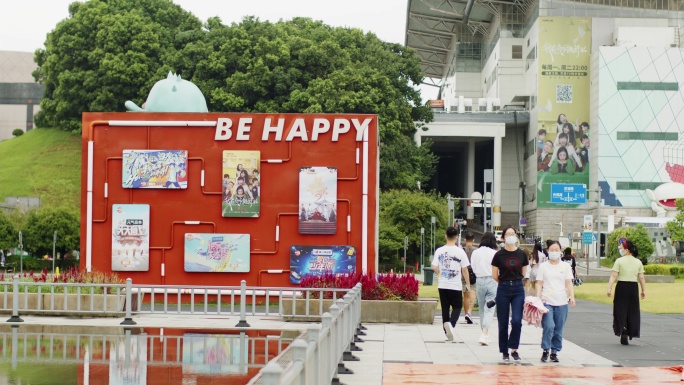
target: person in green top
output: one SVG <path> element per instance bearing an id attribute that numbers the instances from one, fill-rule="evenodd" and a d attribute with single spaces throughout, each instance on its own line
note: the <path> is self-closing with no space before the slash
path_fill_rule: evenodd
<path id="1" fill-rule="evenodd" d="M 613 285 L 616 282 L 613 311 L 613 327 L 615 335 L 620 337 L 620 341 L 622 345 L 628 345 L 628 339 L 636 338 L 640 338 L 640 308 L 638 286 L 639 283 L 641 287 L 641 300 L 645 299 L 645 285 L 644 270 L 642 262 L 638 258 L 638 249 L 633 243 L 625 238 L 620 238 L 618 245 L 618 250 L 621 256 L 615 261 L 609 281 L 607 292 L 607 296 L 610 297 Z"/>

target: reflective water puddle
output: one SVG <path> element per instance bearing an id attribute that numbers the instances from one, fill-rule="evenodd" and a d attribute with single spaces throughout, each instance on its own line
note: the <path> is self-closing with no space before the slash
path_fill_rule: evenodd
<path id="1" fill-rule="evenodd" d="M 280 331 L 247 330 L 249 331 L 145 328 L 48 326 L 22 325 L 18 326 L 0 325 L 0 384 L 45 385 L 55 384 L 104 385 L 206 384 L 246 384 L 268 362 L 288 346 L 293 336 L 281 336 Z"/>

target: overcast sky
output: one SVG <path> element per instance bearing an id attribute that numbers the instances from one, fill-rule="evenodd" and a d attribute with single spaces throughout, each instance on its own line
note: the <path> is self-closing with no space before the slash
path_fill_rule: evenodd
<path id="1" fill-rule="evenodd" d="M 349 0 L 341 1 L 319 0 L 173 0 L 177 4 L 189 11 L 203 21 L 210 17 L 219 16 L 224 24 L 238 22 L 245 16 L 256 16 L 262 20 L 278 21 L 280 19 L 288 20 L 297 16 L 309 17 L 332 26 L 353 27 L 375 33 L 381 40 L 404 44 L 405 38 L 406 14 L 407 0 Z M 43 47 L 47 33 L 53 30 L 57 23 L 68 17 L 68 6 L 73 0 L 19 0 L 4 5 L 0 17 L 0 50 L 31 52 Z M 436 96 L 436 88 L 422 87 L 423 99 Z"/>

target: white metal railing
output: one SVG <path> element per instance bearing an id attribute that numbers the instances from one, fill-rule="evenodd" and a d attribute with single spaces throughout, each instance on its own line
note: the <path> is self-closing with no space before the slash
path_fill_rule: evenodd
<path id="1" fill-rule="evenodd" d="M 69 313 L 114 316 L 126 315 L 121 325 L 136 325 L 132 317 L 135 302 L 135 314 L 202 314 L 239 315 L 238 328 L 248 328 L 247 314 L 259 316 L 267 315 L 300 318 L 320 318 L 321 323 L 309 325 L 305 340 L 299 337 L 281 354 L 267 364 L 249 384 L 279 385 L 300 384 L 324 384 L 336 379 L 340 368 L 344 368 L 342 361 L 346 353 L 350 353 L 360 326 L 361 314 L 361 283 L 351 289 L 247 287 L 244 279 L 239 287 L 210 287 L 171 285 L 134 285 L 129 277 L 124 284 L 76 284 L 32 282 L 20 282 L 17 274 L 11 283 L 1 282 L 2 310 L 8 310 L 11 295 L 12 316 L 6 322 L 23 322 L 19 313 Z M 114 296 L 108 300 L 116 306 L 106 306 L 108 295 L 99 300 L 99 294 L 109 294 Z M 326 312 L 325 305 L 330 299 L 331 303 Z M 145 295 L 149 295 L 149 300 L 145 301 Z"/>
<path id="2" fill-rule="evenodd" d="M 284 360 L 279 356 L 271 360 L 247 385 L 273 385 L 310 384 L 314 385 L 330 383 L 337 377 L 345 352 L 350 352 L 351 346 L 355 340 L 357 328 L 360 324 L 361 308 L 361 284 L 358 284 L 342 298 L 336 301 L 322 317 L 322 323 L 309 325 L 306 334 L 306 341 L 302 338 L 297 338 L 280 356 L 286 355 L 292 356 L 291 360 Z"/>

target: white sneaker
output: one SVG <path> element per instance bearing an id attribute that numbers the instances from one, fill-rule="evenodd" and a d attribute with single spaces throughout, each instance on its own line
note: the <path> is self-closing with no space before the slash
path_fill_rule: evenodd
<path id="1" fill-rule="evenodd" d="M 485 335 L 483 333 L 478 341 L 479 344 L 484 346 L 488 346 L 489 344 L 489 339 L 488 335 Z"/>
<path id="2" fill-rule="evenodd" d="M 443 325 L 446 332 L 446 334 L 448 341 L 453 341 L 453 335 L 452 328 L 450 322 L 445 322 Z"/>

